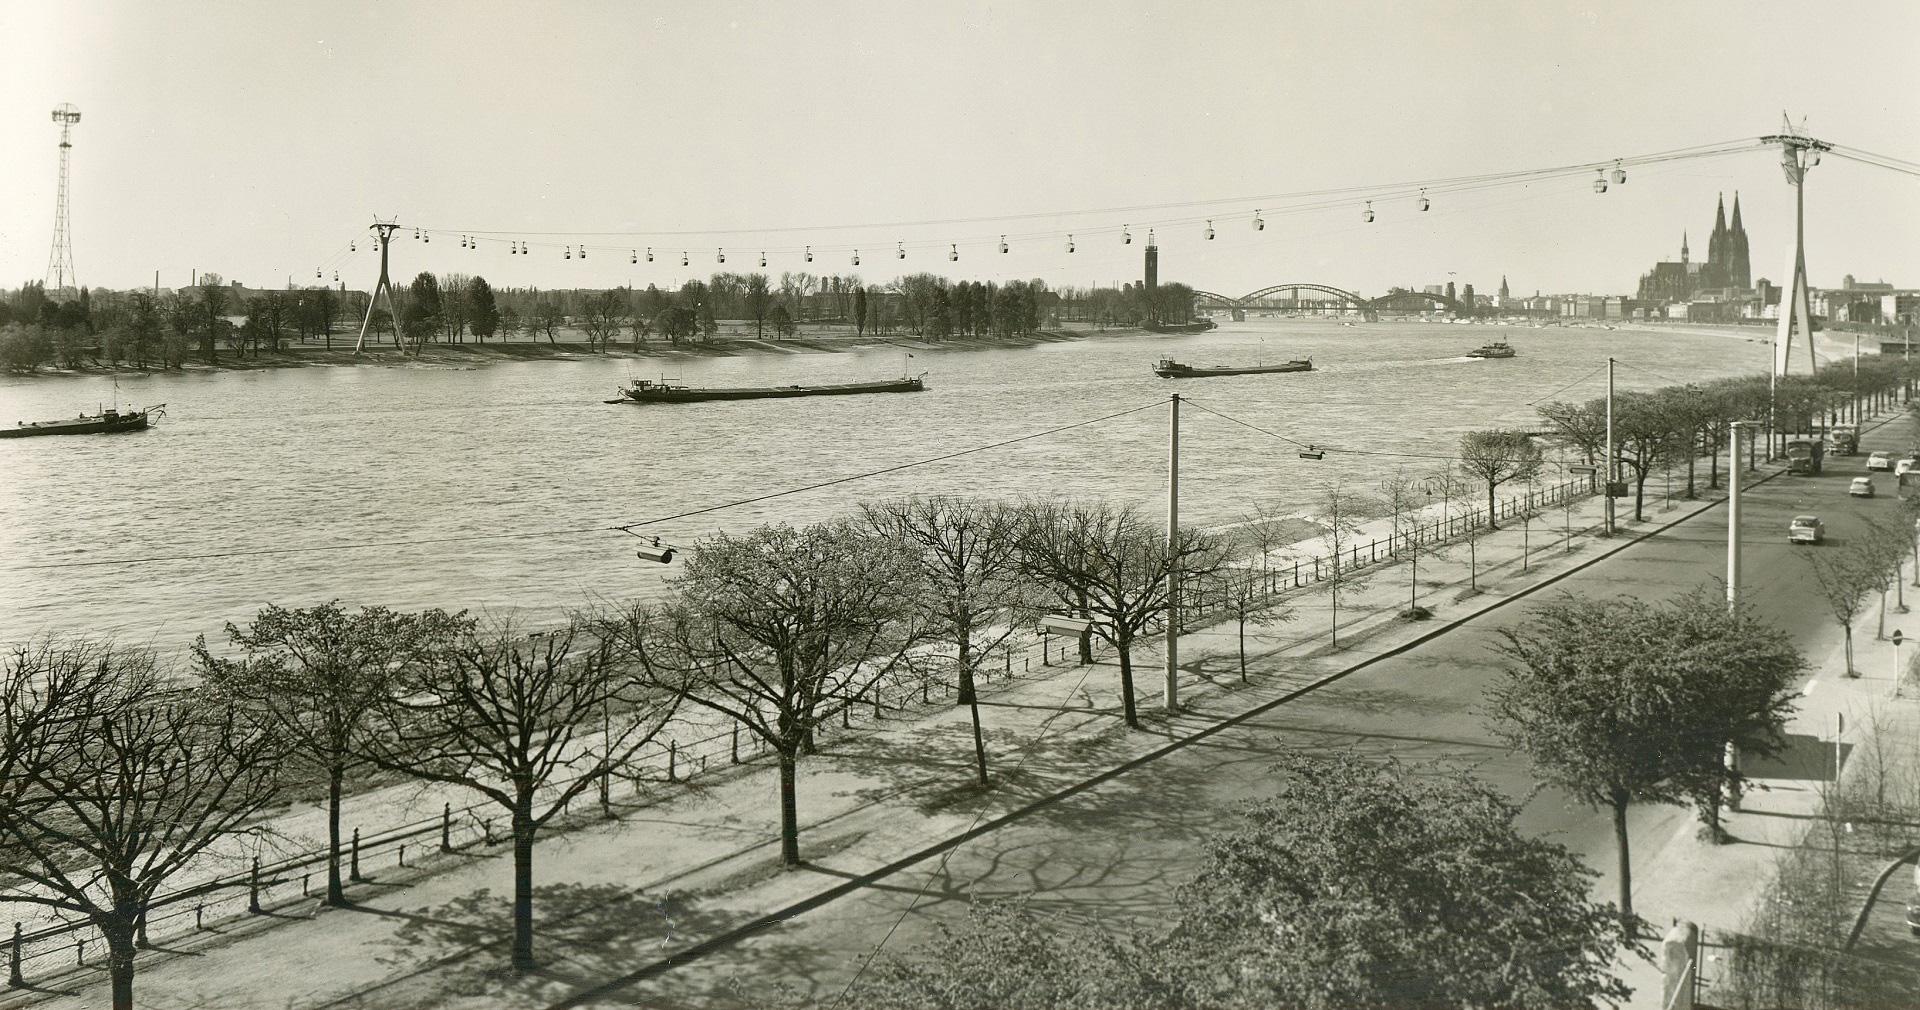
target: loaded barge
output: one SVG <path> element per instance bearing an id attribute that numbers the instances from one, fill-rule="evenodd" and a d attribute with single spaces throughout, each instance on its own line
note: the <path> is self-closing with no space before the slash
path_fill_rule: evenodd
<path id="1" fill-rule="evenodd" d="M 664 381 L 638 380 L 618 390 L 618 397 L 605 402 L 677 403 L 873 393 L 924 391 L 924 378 L 916 376 L 881 381 L 829 384 L 794 385 L 767 387 L 691 387 Z"/>
<path id="2" fill-rule="evenodd" d="M 1272 365 L 1238 366 L 1213 366 L 1205 367 L 1182 364 L 1171 358 L 1162 358 L 1153 367 L 1154 374 L 1164 378 L 1201 377 L 1286 372 L 1311 371 L 1313 366 L 1310 359 L 1290 361 Z"/>

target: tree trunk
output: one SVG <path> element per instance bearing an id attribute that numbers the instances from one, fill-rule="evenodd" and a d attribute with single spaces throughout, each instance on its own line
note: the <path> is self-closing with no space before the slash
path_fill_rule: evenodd
<path id="1" fill-rule="evenodd" d="M 518 797 L 518 804 L 513 813 L 514 885 L 512 966 L 517 975 L 536 968 L 533 945 L 533 848 L 536 828 L 531 814 L 532 796 L 530 791 Z"/>
<path id="2" fill-rule="evenodd" d="M 791 867 L 800 865 L 798 840 L 796 789 L 797 755 L 783 749 L 778 756 L 780 776 L 781 858 L 783 865 Z"/>
<path id="3" fill-rule="evenodd" d="M 113 1010 L 134 1010 L 133 984 L 135 975 L 134 917 L 130 914 L 117 914 L 96 922 L 107 943 L 109 954 L 109 967 L 111 983 L 111 997 Z"/>
<path id="4" fill-rule="evenodd" d="M 1489 507 L 1487 526 L 1488 530 L 1498 530 L 1496 519 L 1497 515 L 1495 492 L 1498 484 L 1489 480 L 1487 496 Z"/>
<path id="5" fill-rule="evenodd" d="M 1116 643 L 1119 660 L 1124 720 L 1129 727 L 1139 728 L 1140 724 L 1137 717 L 1130 654 L 1130 641 L 1123 639 Z"/>
<path id="6" fill-rule="evenodd" d="M 1248 683 L 1245 640 L 1246 634 L 1246 613 L 1243 607 L 1239 615 L 1238 626 L 1238 645 L 1239 667 L 1241 678 L 1243 685 Z"/>
<path id="7" fill-rule="evenodd" d="M 1644 473 L 1636 482 L 1635 495 L 1635 515 L 1633 519 L 1637 522 L 1644 521 L 1643 507 L 1644 503 L 1644 490 L 1646 477 Z"/>
<path id="8" fill-rule="evenodd" d="M 1846 675 L 1851 677 L 1857 676 L 1853 662 L 1853 638 L 1850 620 L 1842 623 L 1845 634 L 1845 653 Z"/>
<path id="9" fill-rule="evenodd" d="M 328 879 L 327 884 L 326 905 L 343 908 L 347 903 L 344 894 L 341 875 L 341 811 L 344 768 L 337 764 L 328 768 L 328 820 L 329 842 L 327 864 Z"/>
<path id="10" fill-rule="evenodd" d="M 1619 880 L 1619 905 L 1622 925 L 1630 931 L 1634 928 L 1635 918 L 1632 908 L 1629 834 L 1627 823 L 1627 813 L 1630 797 L 1625 790 L 1616 788 L 1612 794 L 1613 817 L 1616 839 Z"/>
<path id="11" fill-rule="evenodd" d="M 976 697 L 969 701 L 978 780 L 981 787 L 987 787 L 989 783 L 987 756 L 985 751 L 979 705 Z"/>
<path id="12" fill-rule="evenodd" d="M 1331 635 L 1330 645 L 1334 648 L 1338 647 L 1338 592 L 1339 582 L 1338 573 L 1334 572 L 1334 577 L 1329 586 L 1330 593 Z"/>
<path id="13" fill-rule="evenodd" d="M 1093 662 L 1092 647 L 1092 634 L 1090 630 L 1081 634 L 1078 639 L 1079 662 L 1084 665 L 1089 665 Z M 1090 601 L 1087 593 L 1083 591 L 1078 593 L 1079 614 L 1082 618 L 1090 615 Z"/>
<path id="14" fill-rule="evenodd" d="M 1696 453 L 1689 451 L 1687 465 L 1688 469 L 1686 491 L 1686 499 L 1691 500 L 1696 499 L 1696 479 L 1695 475 L 1696 463 Z"/>
<path id="15" fill-rule="evenodd" d="M 1719 489 L 1718 476 L 1718 445 L 1717 440 L 1709 439 L 1710 478 L 1709 483 L 1710 491 Z M 1737 466 L 1737 459 L 1730 462 Z"/>
<path id="16" fill-rule="evenodd" d="M 1411 558 L 1410 601 L 1409 615 L 1411 615 L 1417 607 L 1418 581 L 1418 550 L 1417 545 Z"/>
<path id="17" fill-rule="evenodd" d="M 956 702 L 960 704 L 974 704 L 976 688 L 972 668 L 970 634 L 962 634 L 957 640 L 958 673 Z"/>

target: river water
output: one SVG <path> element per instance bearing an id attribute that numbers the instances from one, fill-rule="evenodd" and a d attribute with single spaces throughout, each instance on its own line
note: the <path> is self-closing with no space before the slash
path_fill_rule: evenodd
<path id="1" fill-rule="evenodd" d="M 1107 496 L 1164 515 L 1168 392 L 1182 392 L 1182 521 L 1209 526 L 1235 521 L 1258 500 L 1302 508 L 1332 479 L 1365 486 L 1398 466 L 1424 471 L 1434 460 L 1330 453 L 1323 461 L 1300 460 L 1296 447 L 1199 409 L 1206 407 L 1300 441 L 1397 452 L 1446 454 L 1469 429 L 1539 425 L 1529 405 L 1617 356 L 1617 386 L 1625 390 L 1765 370 L 1766 346 L 1736 336 L 1580 328 L 1257 319 L 1196 336 L 1127 335 L 986 350 L 870 349 L 855 352 L 634 361 L 599 359 L 498 363 L 475 368 L 325 367 L 121 378 L 122 404 L 168 404 L 166 417 L 147 433 L 0 440 L 0 642 L 51 632 L 87 632 L 172 647 L 247 619 L 267 601 L 292 606 L 324 601 L 517 613 L 538 624 L 598 601 L 658 593 L 673 569 L 635 560 L 633 538 L 604 529 L 932 457 L 1149 404 L 1153 409 L 986 452 L 647 527 L 682 546 L 714 530 L 842 516 L 860 500 L 916 493 Z M 927 393 L 657 406 L 603 404 L 628 376 L 668 374 L 699 386 L 866 380 L 898 375 L 903 365 L 927 373 Z M 114 395 L 107 379 L 0 377 L 0 424 L 72 415 Z M 1163 354 L 1194 364 L 1313 357 L 1315 372 L 1175 381 L 1152 377 L 1148 366 Z M 261 554 L 247 552 L 563 530 L 562 535 Z M 1514 360 L 1475 360 L 1462 352 L 1503 337 L 1520 351 Z M 1556 398 L 1602 396 L 1604 373 L 1585 378 Z M 223 556 L 101 564 L 182 555 Z"/>

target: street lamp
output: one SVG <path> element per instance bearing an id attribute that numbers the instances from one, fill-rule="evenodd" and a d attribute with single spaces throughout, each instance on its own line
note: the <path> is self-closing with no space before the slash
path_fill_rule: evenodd
<path id="1" fill-rule="evenodd" d="M 1726 596 L 1729 615 L 1737 613 L 1740 591 L 1740 509 L 1741 501 L 1739 453 L 1741 428 L 1758 426 L 1759 421 L 1731 421 L 1729 425 L 1729 457 L 1732 462 L 1728 468 L 1729 480 Z"/>

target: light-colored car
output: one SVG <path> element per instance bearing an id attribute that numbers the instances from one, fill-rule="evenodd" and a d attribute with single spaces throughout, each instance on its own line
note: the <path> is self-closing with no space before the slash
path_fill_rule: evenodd
<path id="1" fill-rule="evenodd" d="M 1875 497 L 1875 489 L 1871 477 L 1857 477 L 1852 479 L 1848 491 L 1848 495 L 1856 497 Z"/>
<path id="2" fill-rule="evenodd" d="M 1824 540 L 1824 525 L 1816 515 L 1802 515 L 1792 518 L 1789 529 L 1789 543 L 1803 543 L 1818 544 Z"/>
<path id="3" fill-rule="evenodd" d="M 1893 473 L 1903 475 L 1912 471 L 1914 467 L 1920 466 L 1920 455 L 1910 452 L 1896 460 Z"/>
<path id="4" fill-rule="evenodd" d="M 1870 471 L 1878 470 L 1883 471 L 1891 471 L 1894 465 L 1891 453 L 1884 451 L 1876 451 L 1871 453 L 1866 463 L 1866 469 Z"/>

